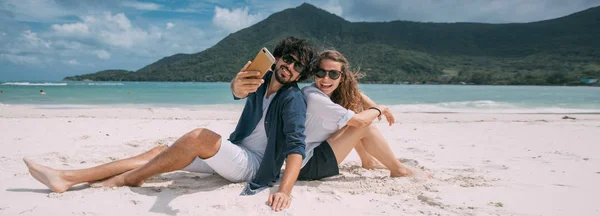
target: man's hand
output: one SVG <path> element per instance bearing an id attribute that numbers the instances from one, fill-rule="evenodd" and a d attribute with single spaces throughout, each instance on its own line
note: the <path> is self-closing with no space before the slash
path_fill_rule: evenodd
<path id="1" fill-rule="evenodd" d="M 232 81 L 231 87 L 234 95 L 239 98 L 243 98 L 247 97 L 249 93 L 256 92 L 260 85 L 264 83 L 263 79 L 258 77 L 261 73 L 257 71 L 245 71 L 251 63 L 250 60 L 240 71 Z"/>
<path id="2" fill-rule="evenodd" d="M 269 198 L 268 199 L 268 203 L 274 211 L 278 212 L 283 210 L 289 208 L 289 207 L 291 203 L 291 196 L 283 192 L 278 192 L 274 194 L 270 194 Z"/>
<path id="3" fill-rule="evenodd" d="M 277 193 L 270 194 L 268 200 L 268 205 L 276 212 L 289 208 L 291 201 L 291 197 L 290 195 L 295 182 L 298 177 L 301 168 L 302 159 L 302 155 L 296 153 L 287 155 L 286 163 L 286 167 Z"/>

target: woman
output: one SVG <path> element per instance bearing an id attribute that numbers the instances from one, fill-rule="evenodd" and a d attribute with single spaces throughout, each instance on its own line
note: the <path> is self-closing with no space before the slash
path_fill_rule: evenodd
<path id="1" fill-rule="evenodd" d="M 367 97 L 359 91 L 355 74 L 349 70 L 349 63 L 342 54 L 337 51 L 326 51 L 321 54 L 318 66 L 315 70 L 315 83 L 302 89 L 307 102 L 306 141 L 306 156 L 303 162 L 298 180 L 315 180 L 340 174 L 338 165 L 345 159 L 352 149 L 358 146 L 357 151 L 363 162 L 363 166 L 376 164 L 371 155 L 389 169 L 391 177 L 400 177 L 413 176 L 415 171 L 403 165 L 395 156 L 386 140 L 372 122 L 383 115 L 391 126 L 396 121 L 389 109 L 384 106 L 378 106 Z"/>

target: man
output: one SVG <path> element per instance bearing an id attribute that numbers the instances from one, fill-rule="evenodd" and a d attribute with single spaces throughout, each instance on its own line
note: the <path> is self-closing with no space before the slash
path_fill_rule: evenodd
<path id="1" fill-rule="evenodd" d="M 286 162 L 286 170 L 277 193 L 269 195 L 268 201 L 273 210 L 278 211 L 288 208 L 291 201 L 290 194 L 299 172 L 305 149 L 304 125 L 306 118 L 306 102 L 296 82 L 307 78 L 311 67 L 318 55 L 315 49 L 304 40 L 290 37 L 281 41 L 274 50 L 273 54 L 276 59 L 274 71 L 269 71 L 262 79 L 255 77 L 261 73 L 254 71 L 245 71 L 250 64 L 249 61 L 230 83 L 234 98 L 247 100 L 238 124 L 228 140 L 223 140 L 219 134 L 204 128 L 196 129 L 186 134 L 169 146 L 160 146 L 137 156 L 82 170 L 57 170 L 37 164 L 26 158 L 24 160 L 32 176 L 55 192 L 63 192 L 76 184 L 108 179 L 92 185 L 100 187 L 141 186 L 145 179 L 157 174 L 179 170 L 206 173 L 216 173 L 233 182 L 249 181 L 242 195 L 252 195 L 269 186 L 279 178 L 281 166 Z"/>

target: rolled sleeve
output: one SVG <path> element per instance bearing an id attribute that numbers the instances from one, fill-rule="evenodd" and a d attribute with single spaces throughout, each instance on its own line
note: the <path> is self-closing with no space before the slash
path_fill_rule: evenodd
<path id="1" fill-rule="evenodd" d="M 283 153 L 286 156 L 290 154 L 298 154 L 302 155 L 303 160 L 305 157 L 305 150 L 306 146 L 305 139 L 305 128 L 307 105 L 304 99 L 301 94 L 296 94 L 288 98 L 284 105 L 282 113 L 283 121 L 283 131 L 285 138 L 285 142 L 286 144 Z"/>

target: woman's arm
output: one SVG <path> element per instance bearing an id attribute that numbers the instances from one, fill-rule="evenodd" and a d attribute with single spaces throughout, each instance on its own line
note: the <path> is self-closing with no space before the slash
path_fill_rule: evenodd
<path id="1" fill-rule="evenodd" d="M 378 105 L 373 107 L 377 109 L 374 109 L 368 108 L 359 113 L 355 114 L 346 124 L 349 126 L 358 127 L 364 127 L 370 125 L 374 120 L 382 115 L 384 115 L 389 123 L 390 127 L 395 121 L 395 119 L 393 115 L 390 110 L 386 106 Z"/>
<path id="2" fill-rule="evenodd" d="M 363 104 L 363 108 L 367 108 L 376 106 L 377 104 L 366 95 L 365 94 L 361 92 L 360 95 L 361 93 L 361 99 Z"/>
<path id="3" fill-rule="evenodd" d="M 379 111 L 378 111 L 374 109 L 366 109 L 361 112 L 356 114 L 346 123 L 348 126 L 359 127 L 359 128 L 367 126 L 371 124 L 379 115 Z"/>
<path id="4" fill-rule="evenodd" d="M 366 109 L 370 107 L 374 107 L 378 105 L 365 94 L 361 92 L 361 98 L 363 106 L 363 109 Z M 381 116 L 377 116 L 378 120 L 381 120 Z"/>
<path id="5" fill-rule="evenodd" d="M 357 113 L 346 125 L 357 127 L 362 127 L 367 126 L 373 122 L 375 118 L 381 121 L 381 115 L 384 115 L 390 124 L 390 126 L 395 122 L 395 118 L 388 108 L 383 106 L 379 106 L 365 94 L 361 92 L 361 99 L 364 110 L 360 113 Z M 375 109 L 371 109 L 371 112 L 367 112 L 371 107 L 375 107 L 381 111 L 381 113 Z M 373 113 L 377 113 L 375 117 L 373 117 Z"/>

